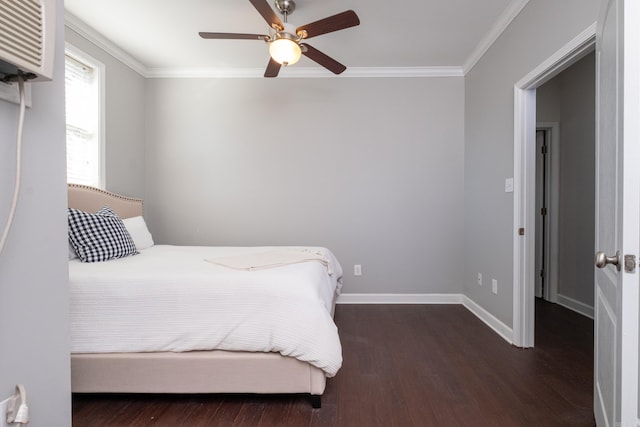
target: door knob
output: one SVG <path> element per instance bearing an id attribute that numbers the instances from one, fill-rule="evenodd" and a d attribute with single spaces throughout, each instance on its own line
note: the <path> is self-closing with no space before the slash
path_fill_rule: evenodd
<path id="1" fill-rule="evenodd" d="M 604 268 L 608 264 L 615 265 L 617 270 L 620 271 L 621 269 L 620 256 L 620 252 L 616 250 L 616 254 L 613 256 L 607 256 L 603 251 L 598 251 L 595 256 L 595 265 L 599 268 Z"/>

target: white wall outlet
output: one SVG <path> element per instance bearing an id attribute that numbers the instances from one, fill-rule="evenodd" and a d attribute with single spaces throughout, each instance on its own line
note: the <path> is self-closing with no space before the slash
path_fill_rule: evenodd
<path id="1" fill-rule="evenodd" d="M 0 427 L 10 427 L 6 420 L 7 420 L 7 409 L 8 403 L 11 398 L 8 398 L 1 402 L 0 403 Z"/>
<path id="2" fill-rule="evenodd" d="M 477 276 L 477 284 L 480 286 L 484 285 L 483 284 L 482 277 L 482 273 L 478 273 Z"/>
<path id="3" fill-rule="evenodd" d="M 355 266 L 354 264 L 354 276 L 361 276 L 362 274 L 362 266 L 360 264 L 356 264 Z"/>
<path id="4" fill-rule="evenodd" d="M 498 292 L 498 283 L 496 279 L 492 279 L 492 292 L 493 294 L 497 294 Z"/>
<path id="5" fill-rule="evenodd" d="M 0 100 L 2 100 L 17 104 L 20 104 L 20 99 L 18 83 L 8 83 L 0 82 Z M 25 103 L 27 107 L 31 107 L 31 88 L 30 83 L 25 83 Z"/>

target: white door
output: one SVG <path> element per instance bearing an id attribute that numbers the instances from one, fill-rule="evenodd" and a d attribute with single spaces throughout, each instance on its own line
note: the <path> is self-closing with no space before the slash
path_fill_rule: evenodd
<path id="1" fill-rule="evenodd" d="M 602 0 L 602 9 L 599 17 L 596 43 L 598 67 L 597 90 L 596 216 L 595 245 L 599 267 L 595 269 L 595 307 L 594 412 L 598 426 L 637 426 L 639 418 L 638 365 L 640 286 L 637 266 L 625 266 L 625 254 L 638 258 L 640 242 L 640 47 L 640 2 L 636 0 Z"/>
<path id="2" fill-rule="evenodd" d="M 546 213 L 542 213 L 547 206 L 548 184 L 547 175 L 546 134 L 547 130 L 541 129 L 536 129 L 536 172 L 535 231 L 535 258 L 534 262 L 535 284 L 535 296 L 547 300 L 548 290 L 546 275 L 547 266 L 545 261 L 548 253 L 548 225 L 546 219 Z"/>

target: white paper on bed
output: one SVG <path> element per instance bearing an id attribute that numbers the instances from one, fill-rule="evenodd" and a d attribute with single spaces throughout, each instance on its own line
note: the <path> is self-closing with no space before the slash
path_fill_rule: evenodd
<path id="1" fill-rule="evenodd" d="M 271 250 L 260 250 L 246 254 L 222 257 L 215 257 L 206 259 L 206 261 L 216 264 L 231 268 L 250 271 L 267 268 L 275 268 L 296 263 L 305 262 L 319 262 L 323 264 L 331 276 L 333 273 L 331 263 L 326 253 L 321 249 L 284 247 L 286 248 L 274 248 Z"/>
<path id="2" fill-rule="evenodd" d="M 339 290 L 342 268 L 329 249 L 312 248 L 326 254 L 334 274 L 329 276 L 326 266 L 318 262 L 305 262 L 252 271 L 235 270 L 205 261 L 210 258 L 232 257 L 264 251 L 274 251 L 272 247 L 257 248 L 225 247 L 197 247 L 156 245 L 134 256 L 98 263 L 82 263 L 77 260 L 69 261 L 70 292 L 71 353 L 139 352 L 209 350 L 213 349 L 243 351 L 276 352 L 307 362 L 325 371 L 328 377 L 333 377 L 341 366 L 342 356 L 337 328 L 331 316 L 332 299 Z"/>

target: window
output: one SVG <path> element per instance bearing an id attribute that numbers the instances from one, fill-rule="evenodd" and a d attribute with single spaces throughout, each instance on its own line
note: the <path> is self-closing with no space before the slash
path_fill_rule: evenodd
<path id="1" fill-rule="evenodd" d="M 66 107 L 66 137 L 67 159 L 67 182 L 82 184 L 103 188 L 104 184 L 104 142 L 103 97 L 104 83 L 104 65 L 87 55 L 67 44 L 65 51 L 65 85 Z"/>

